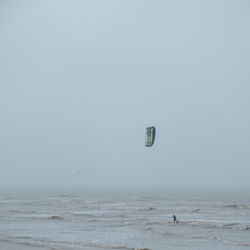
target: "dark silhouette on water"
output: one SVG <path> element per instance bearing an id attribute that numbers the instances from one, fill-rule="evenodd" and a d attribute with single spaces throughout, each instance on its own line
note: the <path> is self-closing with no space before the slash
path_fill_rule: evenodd
<path id="1" fill-rule="evenodd" d="M 178 223 L 175 213 L 173 216 L 173 221 L 174 223 Z"/>

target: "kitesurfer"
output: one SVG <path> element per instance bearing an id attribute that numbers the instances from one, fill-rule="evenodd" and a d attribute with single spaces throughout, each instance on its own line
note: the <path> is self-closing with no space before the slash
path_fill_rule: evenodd
<path id="1" fill-rule="evenodd" d="M 176 223 L 177 223 L 177 219 L 175 213 L 173 216 L 173 222 Z"/>

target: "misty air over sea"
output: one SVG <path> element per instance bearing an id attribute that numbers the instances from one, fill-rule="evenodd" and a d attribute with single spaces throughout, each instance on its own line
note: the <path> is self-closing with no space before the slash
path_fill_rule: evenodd
<path id="1" fill-rule="evenodd" d="M 101 188 L 3 188 L 0 191 L 0 249 L 87 249 L 160 249 L 172 249 L 176 250 L 193 249 L 250 249 L 250 189 L 187 189 L 183 189 Z M 177 216 L 178 223 L 173 223 L 173 213 Z"/>

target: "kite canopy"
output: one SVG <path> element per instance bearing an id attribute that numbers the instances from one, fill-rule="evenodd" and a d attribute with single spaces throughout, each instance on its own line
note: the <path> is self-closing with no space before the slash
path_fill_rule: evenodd
<path id="1" fill-rule="evenodd" d="M 156 131 L 155 127 L 147 127 L 146 130 L 146 135 L 145 146 L 147 147 L 151 147 L 154 143 Z"/>

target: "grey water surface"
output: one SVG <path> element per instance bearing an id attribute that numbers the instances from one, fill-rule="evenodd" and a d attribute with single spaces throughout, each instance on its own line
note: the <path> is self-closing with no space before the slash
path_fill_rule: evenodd
<path id="1" fill-rule="evenodd" d="M 250 190 L 244 189 L 233 190 L 225 189 L 186 189 L 112 188 L 40 188 L 32 189 L 2 188 L 0 192 L 0 249 L 98 249 L 168 249 L 180 250 L 189 249 L 250 249 Z M 179 223 L 173 224 L 172 217 L 175 212 Z"/>

